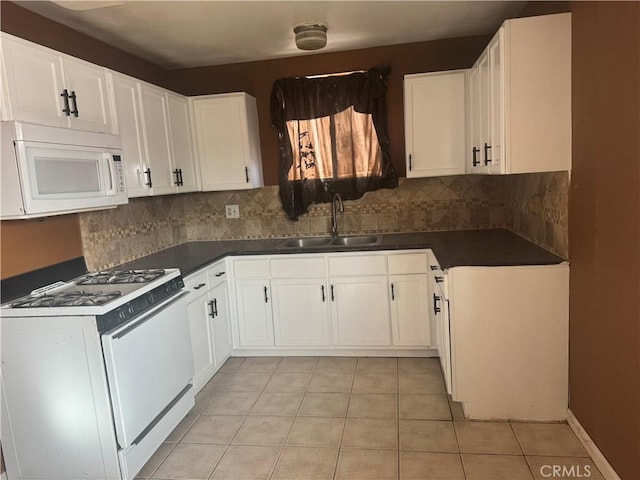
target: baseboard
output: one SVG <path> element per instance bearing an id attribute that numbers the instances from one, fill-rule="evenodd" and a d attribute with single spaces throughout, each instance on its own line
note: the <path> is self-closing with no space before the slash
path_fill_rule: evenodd
<path id="1" fill-rule="evenodd" d="M 583 446 L 592 459 L 597 468 L 598 468 L 606 480 L 621 480 L 621 479 L 596 445 L 586 432 L 572 412 L 568 409 L 567 416 L 567 423 L 576 435 Z"/>

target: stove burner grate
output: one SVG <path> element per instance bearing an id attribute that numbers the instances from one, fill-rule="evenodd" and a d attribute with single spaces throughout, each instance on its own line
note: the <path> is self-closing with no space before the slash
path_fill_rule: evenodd
<path id="1" fill-rule="evenodd" d="M 80 285 L 122 284 L 137 283 L 147 283 L 165 274 L 165 270 L 159 269 L 151 269 L 147 270 L 125 270 L 103 271 L 88 274 L 76 282 L 79 286 Z"/>
<path id="2" fill-rule="evenodd" d="M 104 304 L 122 295 L 121 291 L 87 293 L 82 291 L 67 292 L 50 294 L 46 294 L 39 296 L 31 296 L 10 305 L 14 308 L 43 307 L 78 306 L 96 306 Z"/>

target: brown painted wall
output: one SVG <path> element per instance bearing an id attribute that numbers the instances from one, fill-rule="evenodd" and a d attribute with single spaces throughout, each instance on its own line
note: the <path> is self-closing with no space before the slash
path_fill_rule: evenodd
<path id="1" fill-rule="evenodd" d="M 36 220 L 21 220 L 3 221 L 0 226 L 0 278 L 6 278 L 81 256 L 83 253 L 78 215 L 65 215 Z"/>
<path id="2" fill-rule="evenodd" d="M 358 70 L 365 70 L 378 65 L 391 65 L 387 98 L 391 155 L 398 176 L 405 176 L 403 102 L 403 76 L 407 74 L 465 68 L 471 67 L 490 39 L 490 36 L 480 36 L 339 52 L 218 66 L 174 70 L 169 72 L 169 87 L 185 95 L 197 95 L 245 91 L 256 97 L 257 101 L 265 185 L 276 185 L 279 156 L 279 148 L 275 131 L 271 126 L 269 106 L 271 90 L 274 80 L 286 77 L 325 74 Z"/>
<path id="3" fill-rule="evenodd" d="M 640 252 L 640 2 L 580 2 L 572 4 L 573 20 L 573 166 L 569 213 L 569 230 L 571 254 L 570 333 L 570 409 L 621 477 L 630 480 L 640 478 Z"/>
<path id="4" fill-rule="evenodd" d="M 0 29 L 5 32 L 91 62 L 141 79 L 162 86 L 166 86 L 166 71 L 160 67 L 58 23 L 36 14 L 9 1 L 4 0 L 0 2 Z"/>

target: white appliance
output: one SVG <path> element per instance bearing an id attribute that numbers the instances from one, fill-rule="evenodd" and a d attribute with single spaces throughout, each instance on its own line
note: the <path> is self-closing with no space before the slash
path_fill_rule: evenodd
<path id="1" fill-rule="evenodd" d="M 160 445 L 194 405 L 193 366 L 184 284 L 178 269 L 159 270 L 109 271 L 88 274 L 70 283 L 59 282 L 2 306 L 0 313 L 2 320 L 2 441 L 8 477 L 12 480 L 40 479 L 55 480 L 132 480 Z"/>
<path id="2" fill-rule="evenodd" d="M 11 121 L 1 123 L 1 178 L 0 219 L 26 218 L 109 208 L 128 203 L 120 137 L 108 134 L 80 131 Z"/>

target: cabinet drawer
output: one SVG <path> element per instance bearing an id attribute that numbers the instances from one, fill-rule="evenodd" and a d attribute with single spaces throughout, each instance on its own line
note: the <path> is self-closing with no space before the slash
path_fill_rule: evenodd
<path id="1" fill-rule="evenodd" d="M 369 275 L 386 274 L 386 255 L 364 255 L 362 256 L 349 256 L 329 257 L 328 261 L 329 275 L 346 275 L 350 276 L 359 275 Z"/>
<path id="2" fill-rule="evenodd" d="M 215 264 L 207 269 L 209 283 L 212 288 L 219 284 L 227 279 L 227 271 L 226 262 L 222 261 Z"/>
<path id="3" fill-rule="evenodd" d="M 269 269 L 269 261 L 266 259 L 251 259 L 249 260 L 238 260 L 234 261 L 234 274 L 235 278 L 265 277 L 269 277 L 270 274 Z"/>
<path id="4" fill-rule="evenodd" d="M 189 292 L 188 301 L 194 299 L 202 293 L 206 293 L 209 289 L 209 284 L 207 276 L 207 271 L 205 270 L 190 275 L 184 279 L 185 285 L 185 289 Z"/>
<path id="5" fill-rule="evenodd" d="M 315 257 L 313 258 L 277 258 L 271 260 L 271 277 L 299 277 L 322 276 L 326 276 L 325 257 Z"/>
<path id="6" fill-rule="evenodd" d="M 388 262 L 389 274 L 411 274 L 426 273 L 428 272 L 427 259 L 426 253 L 413 253 L 409 254 L 392 254 L 388 256 Z"/>

